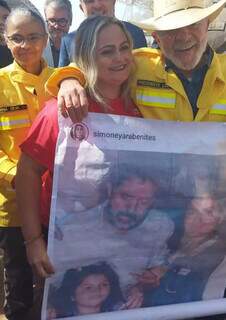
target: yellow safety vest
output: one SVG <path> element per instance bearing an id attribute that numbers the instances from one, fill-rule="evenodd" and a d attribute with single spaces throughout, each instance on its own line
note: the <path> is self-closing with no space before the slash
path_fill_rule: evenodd
<path id="1" fill-rule="evenodd" d="M 14 61 L 12 64 L 4 68 L 0 69 L 0 226 L 16 226 L 20 225 L 19 217 L 18 217 L 15 198 L 15 191 L 12 187 L 11 182 L 16 173 L 16 167 L 20 154 L 19 146 L 25 138 L 31 125 L 39 111 L 43 108 L 44 102 L 50 98 L 50 95 L 45 91 L 44 87 L 45 83 L 54 70 L 53 68 L 47 67 L 46 63 L 43 60 L 43 68 L 41 74 L 37 76 L 26 72 Z"/>
<path id="2" fill-rule="evenodd" d="M 226 121 L 226 55 L 219 55 L 214 53 L 213 59 L 205 77 L 201 91 L 197 101 L 198 112 L 194 119 L 191 105 L 180 80 L 174 72 L 169 70 L 165 71 L 165 66 L 164 59 L 159 50 L 145 48 L 134 50 L 136 68 L 136 72 L 132 82 L 132 95 L 135 102 L 139 108 L 143 116 L 147 118 L 162 120 L 189 121 Z"/>

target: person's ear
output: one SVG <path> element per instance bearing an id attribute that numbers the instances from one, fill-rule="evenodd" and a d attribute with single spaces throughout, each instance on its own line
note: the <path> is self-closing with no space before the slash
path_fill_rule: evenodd
<path id="1" fill-rule="evenodd" d="M 207 33 L 209 28 L 210 22 L 208 18 L 207 29 Z"/>
<path id="2" fill-rule="evenodd" d="M 154 32 L 153 31 L 152 36 L 155 40 L 157 43 L 159 47 L 160 45 L 160 39 L 157 33 L 158 32 Z"/>
<path id="3" fill-rule="evenodd" d="M 84 14 L 84 12 L 83 8 L 81 4 L 79 4 L 80 11 L 81 10 Z"/>

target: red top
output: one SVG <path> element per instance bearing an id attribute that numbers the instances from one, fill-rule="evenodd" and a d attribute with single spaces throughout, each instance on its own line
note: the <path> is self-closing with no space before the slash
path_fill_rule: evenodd
<path id="1" fill-rule="evenodd" d="M 50 210 L 52 187 L 53 173 L 56 144 L 59 130 L 58 121 L 57 99 L 52 99 L 47 102 L 42 110 L 38 115 L 30 128 L 27 138 L 20 146 L 22 151 L 47 169 L 42 178 L 42 186 L 40 206 L 40 210 L 41 222 L 44 226 L 48 226 Z M 121 98 L 110 101 L 112 110 L 108 109 L 108 114 L 112 114 L 141 117 L 137 107 L 131 103 L 126 112 Z M 103 113 L 103 107 L 95 101 L 89 100 L 89 112 Z"/>
<path id="2" fill-rule="evenodd" d="M 139 112 L 139 111 L 135 105 L 131 102 L 126 109 L 124 106 L 124 104 L 121 98 L 116 98 L 118 99 L 111 100 L 109 109 L 106 106 L 106 110 L 98 103 L 97 102 L 90 99 L 89 100 L 89 112 L 100 113 L 105 113 L 119 115 L 126 116 L 141 117 L 141 115 Z"/>

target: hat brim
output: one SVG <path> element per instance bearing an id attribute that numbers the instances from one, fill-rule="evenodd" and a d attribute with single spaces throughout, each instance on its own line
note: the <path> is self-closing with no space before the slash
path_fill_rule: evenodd
<path id="1" fill-rule="evenodd" d="M 220 0 L 220 1 L 207 8 L 190 8 L 176 11 L 166 15 L 159 18 L 151 18 L 138 22 L 132 22 L 139 27 L 146 31 L 164 31 L 176 29 L 180 28 L 185 27 L 198 22 L 208 17 L 210 23 L 219 15 L 223 8 L 226 2 L 226 0 Z"/>

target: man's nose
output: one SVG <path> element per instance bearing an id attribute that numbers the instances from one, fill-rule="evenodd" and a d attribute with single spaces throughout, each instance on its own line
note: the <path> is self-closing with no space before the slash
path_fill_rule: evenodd
<path id="1" fill-rule="evenodd" d="M 178 29 L 176 34 L 176 38 L 182 40 L 186 40 L 189 36 L 190 38 L 191 32 L 189 26 L 185 26 L 187 27 L 180 28 Z"/>
<path id="2" fill-rule="evenodd" d="M 59 24 L 60 23 L 55 22 L 52 27 L 55 29 L 60 29 L 61 28 Z"/>
<path id="3" fill-rule="evenodd" d="M 137 199 L 130 199 L 127 204 L 127 210 L 130 212 L 136 212 L 138 208 L 139 204 L 139 200 Z"/>
<path id="4" fill-rule="evenodd" d="M 94 10 L 100 10 L 102 8 L 101 1 L 100 0 L 96 0 L 95 2 L 94 0 L 93 6 Z"/>

